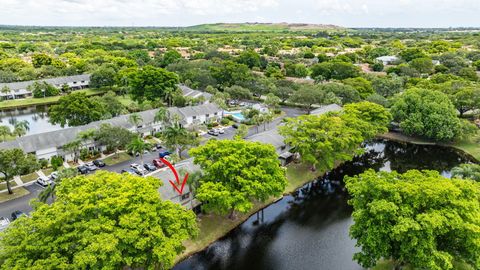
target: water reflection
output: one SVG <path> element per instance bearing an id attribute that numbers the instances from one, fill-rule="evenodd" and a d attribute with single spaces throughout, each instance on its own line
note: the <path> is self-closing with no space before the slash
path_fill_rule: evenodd
<path id="1" fill-rule="evenodd" d="M 352 261 L 352 256 L 356 249 L 348 234 L 348 230 L 352 222 L 351 216 L 352 208 L 347 204 L 348 196 L 343 184 L 343 177 L 356 175 L 369 168 L 386 171 L 395 170 L 402 172 L 411 169 L 436 169 L 447 175 L 451 168 L 468 160 L 449 149 L 432 146 L 418 146 L 379 140 L 365 145 L 365 154 L 345 164 L 321 178 L 304 186 L 292 194 L 252 216 L 248 220 L 225 237 L 214 243 L 206 249 L 176 266 L 175 270 L 198 269 L 244 269 L 248 270 L 267 269 L 362 269 L 359 265 Z"/>
<path id="2" fill-rule="evenodd" d="M 35 107 L 30 107 L 8 110 L 0 111 L 0 125 L 4 125 L 9 126 L 12 131 L 14 126 L 17 122 L 25 120 L 29 122 L 30 126 L 29 126 L 31 130 L 27 131 L 27 135 L 35 134 L 57 130 L 62 129 L 60 125 L 54 125 L 49 122 L 48 113 L 48 106 L 37 106 Z"/>

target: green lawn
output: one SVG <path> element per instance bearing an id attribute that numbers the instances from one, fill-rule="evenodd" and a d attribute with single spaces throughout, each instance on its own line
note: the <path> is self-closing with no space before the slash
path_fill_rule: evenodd
<path id="1" fill-rule="evenodd" d="M 480 161 L 480 134 L 476 135 L 471 138 L 459 140 L 455 142 L 451 143 L 438 143 L 439 145 L 451 147 L 458 149 L 466 153 L 474 158 L 478 161 Z M 415 144 L 433 145 L 437 144 L 437 143 L 425 139 L 408 136 L 400 133 L 391 132 L 378 136 L 381 138 L 389 139 L 394 141 L 407 142 Z"/>
<path id="2" fill-rule="evenodd" d="M 22 107 L 35 105 L 39 105 L 50 104 L 58 102 L 61 96 L 53 96 L 55 97 L 37 98 L 31 98 L 14 100 L 2 101 L 0 103 L 0 109 L 5 109 L 9 108 Z M 78 90 L 74 92 L 83 92 L 87 94 L 89 96 L 95 95 L 99 95 L 105 93 L 105 90 L 89 89 L 86 89 L 82 90 Z"/>
<path id="3" fill-rule="evenodd" d="M 109 166 L 126 161 L 132 159 L 132 157 L 126 153 L 124 152 L 122 152 L 112 156 L 106 158 L 103 160 L 107 166 Z"/>
<path id="4" fill-rule="evenodd" d="M 13 190 L 14 193 L 12 194 L 8 194 L 8 192 L 4 192 L 0 193 L 0 203 L 1 203 L 18 198 L 22 197 L 29 194 L 30 192 L 24 188 L 22 187 L 20 187 Z"/>
<path id="5" fill-rule="evenodd" d="M 33 172 L 33 173 L 25 175 L 24 175 L 20 177 L 23 182 L 26 183 L 37 179 L 38 178 L 38 174 L 35 172 Z"/>
<path id="6" fill-rule="evenodd" d="M 392 261 L 391 260 L 385 261 L 387 260 L 383 260 L 379 262 L 378 262 L 376 266 L 371 269 L 374 270 L 392 270 L 394 269 L 394 265 Z M 454 262 L 453 265 L 453 269 L 456 270 L 472 270 L 474 269 L 467 264 L 463 263 Z M 406 266 L 402 267 L 402 270 L 412 270 L 414 269 L 410 266 Z"/>
<path id="7" fill-rule="evenodd" d="M 7 188 L 7 187 L 5 182 L 1 182 L 0 185 L 0 191 L 6 190 Z M 11 180 L 10 181 L 10 185 L 12 188 L 16 186 L 17 185 L 15 181 Z"/>
<path id="8" fill-rule="evenodd" d="M 129 97 L 131 96 L 126 95 L 124 96 L 117 96 L 117 100 L 121 102 L 124 106 L 128 106 L 133 103 L 136 101 L 134 101 Z"/>
<path id="9" fill-rule="evenodd" d="M 461 150 L 465 152 L 473 157 L 478 161 L 480 161 L 480 135 L 478 135 L 472 138 L 460 140 L 450 145 L 451 146 Z"/>
<path id="10" fill-rule="evenodd" d="M 48 176 L 54 171 L 53 168 L 46 168 L 48 169 L 43 169 L 42 172 L 47 176 Z"/>

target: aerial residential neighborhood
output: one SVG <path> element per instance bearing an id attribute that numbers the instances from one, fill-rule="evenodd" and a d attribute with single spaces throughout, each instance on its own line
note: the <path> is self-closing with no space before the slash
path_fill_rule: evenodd
<path id="1" fill-rule="evenodd" d="M 478 1 L 465 1 L 281 0 L 256 1 L 242 0 L 177 0 L 125 1 L 51 0 L 27 1 L 11 0 L 0 3 L 0 269 L 53 269 L 296 270 L 361 270 L 469 270 L 480 269 L 480 30 Z"/>

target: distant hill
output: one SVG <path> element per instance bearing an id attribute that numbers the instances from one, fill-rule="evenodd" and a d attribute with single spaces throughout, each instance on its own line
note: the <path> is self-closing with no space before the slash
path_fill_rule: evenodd
<path id="1" fill-rule="evenodd" d="M 214 32 L 257 32 L 259 31 L 270 32 L 297 31 L 302 32 L 310 32 L 330 30 L 344 30 L 345 28 L 333 25 L 313 24 L 291 23 L 218 23 L 214 24 L 204 24 L 181 28 L 184 30 L 191 31 Z"/>

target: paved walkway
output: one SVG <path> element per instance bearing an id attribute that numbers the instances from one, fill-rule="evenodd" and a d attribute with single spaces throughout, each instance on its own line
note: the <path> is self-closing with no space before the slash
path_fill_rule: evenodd
<path id="1" fill-rule="evenodd" d="M 17 186 L 23 185 L 23 181 L 21 180 L 20 176 L 14 176 L 13 180 L 14 180 Z"/>

